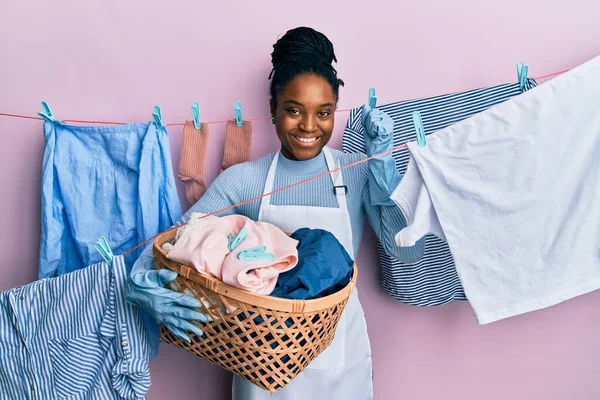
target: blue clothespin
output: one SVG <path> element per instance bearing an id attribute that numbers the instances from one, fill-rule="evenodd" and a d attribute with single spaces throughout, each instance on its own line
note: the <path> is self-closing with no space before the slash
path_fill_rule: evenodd
<path id="1" fill-rule="evenodd" d="M 41 101 L 43 102 L 41 103 L 44 110 L 44 112 L 39 112 L 38 115 L 42 117 L 45 120 L 49 122 L 55 122 L 54 116 L 53 115 L 48 105 L 45 101 Z"/>
<path id="2" fill-rule="evenodd" d="M 273 261 L 275 258 L 273 254 L 269 253 L 248 253 L 242 252 L 238 254 L 238 259 L 244 261 Z"/>
<path id="3" fill-rule="evenodd" d="M 244 226 L 238 233 L 235 237 L 233 235 L 229 234 L 229 241 L 228 245 L 229 251 L 233 251 L 245 238 L 247 234 L 247 230 Z"/>
<path id="4" fill-rule="evenodd" d="M 374 88 L 370 88 L 369 91 L 369 101 L 368 103 L 370 108 L 375 108 L 376 106 L 377 100 L 376 93 Z"/>
<path id="5" fill-rule="evenodd" d="M 266 250 L 266 246 L 262 245 L 260 246 L 259 246 L 251 248 L 244 250 L 244 252 L 249 253 L 264 253 Z"/>
<path id="6" fill-rule="evenodd" d="M 236 125 L 240 128 L 243 124 L 242 114 L 241 103 L 240 101 L 236 101 L 235 106 L 235 113 Z"/>
<path id="7" fill-rule="evenodd" d="M 194 125 L 195 129 L 201 129 L 200 117 L 199 106 L 197 102 L 194 102 L 191 108 L 191 112 Z"/>
<path id="8" fill-rule="evenodd" d="M 111 248 L 106 239 L 104 236 L 101 236 L 98 241 L 94 245 L 94 246 L 108 265 L 112 266 L 113 259 L 114 255 Z"/>
<path id="9" fill-rule="evenodd" d="M 164 126 L 162 120 L 162 115 L 160 107 L 157 105 L 155 105 L 154 108 L 154 112 L 152 115 L 155 123 L 158 128 L 164 128 Z"/>
<path id="10" fill-rule="evenodd" d="M 424 128 L 420 112 L 419 111 L 415 111 L 412 113 L 412 117 L 415 129 L 416 130 L 417 142 L 420 147 L 424 147 L 426 144 L 426 137 Z"/>
<path id="11" fill-rule="evenodd" d="M 525 91 L 528 77 L 528 66 L 523 64 L 522 62 L 518 62 L 517 65 L 517 74 L 519 85 L 519 87 L 521 91 Z"/>
<path id="12" fill-rule="evenodd" d="M 238 259 L 244 261 L 273 261 L 275 258 L 273 254 L 266 252 L 266 246 L 260 246 L 249 249 L 243 251 L 238 254 Z"/>

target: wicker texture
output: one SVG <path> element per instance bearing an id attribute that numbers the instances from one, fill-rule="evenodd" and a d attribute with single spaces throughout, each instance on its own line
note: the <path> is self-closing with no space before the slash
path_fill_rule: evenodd
<path id="1" fill-rule="evenodd" d="M 331 344 L 344 308 L 356 283 L 357 269 L 355 264 L 352 280 L 344 289 L 324 298 L 309 300 L 292 300 L 260 295 L 227 285 L 188 266 L 182 265 L 168 259 L 161 246 L 175 237 L 175 230 L 160 236 L 154 243 L 155 269 L 168 268 L 180 274 L 170 289 L 191 294 L 203 303 L 201 312 L 210 317 L 208 323 L 197 323 L 204 333 L 203 337 L 191 336 L 191 345 L 177 337 L 161 326 L 161 339 L 209 361 L 233 373 L 270 392 L 278 392 Z"/>

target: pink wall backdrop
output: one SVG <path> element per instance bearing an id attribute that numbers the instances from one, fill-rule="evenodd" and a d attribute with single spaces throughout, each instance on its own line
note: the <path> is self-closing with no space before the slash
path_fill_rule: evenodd
<path id="1" fill-rule="evenodd" d="M 166 122 L 182 122 L 189 117 L 189 105 L 198 100 L 203 121 L 232 118 L 235 100 L 242 100 L 244 117 L 268 116 L 267 87 L 272 44 L 286 29 L 305 24 L 326 32 L 336 46 L 339 73 L 348 85 L 342 89 L 340 109 L 358 106 L 367 99 L 369 87 L 376 87 L 380 103 L 441 94 L 516 80 L 515 63 L 521 60 L 530 66 L 530 75 L 538 76 L 571 67 L 600 54 L 600 3 L 596 0 L 505 0 L 501 1 L 441 0 L 328 1 L 205 1 L 23 0 L 4 2 L 0 8 L 0 112 L 35 115 L 43 99 L 49 102 L 57 118 L 120 121 L 149 121 L 153 105 L 160 104 Z M 376 400 L 417 399 L 510 400 L 600 399 L 600 293 L 593 293 L 554 307 L 481 327 L 477 326 L 467 303 L 459 303 L 424 310 L 403 305 L 385 294 L 379 283 L 380 275 L 373 233 L 367 228 L 358 263 L 362 267 L 359 285 L 373 348 Z M 0 255 L 0 290 L 31 282 L 36 278 L 39 235 L 41 158 L 43 150 L 42 122 L 0 117 Z M 230 375 L 202 360 L 165 344 L 160 355 L 151 365 L 154 380 L 149 399 L 229 399 Z M 278 142 L 268 121 L 254 124 L 253 159 L 276 149 Z M 224 125 L 211 125 L 209 179 L 215 178 L 221 161 Z M 181 128 L 170 129 L 174 167 L 179 163 Z M 346 114 L 339 113 L 333 146 L 339 148 Z"/>

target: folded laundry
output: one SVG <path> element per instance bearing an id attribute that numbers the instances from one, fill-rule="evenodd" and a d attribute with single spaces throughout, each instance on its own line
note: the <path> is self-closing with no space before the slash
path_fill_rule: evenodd
<path id="1" fill-rule="evenodd" d="M 334 293 L 342 289 L 349 283 L 352 276 L 354 262 L 334 235 L 326 230 L 302 228 L 293 233 L 292 238 L 299 240 L 298 253 L 298 265 L 291 270 L 280 274 L 276 285 L 271 295 L 277 297 L 293 299 L 311 299 L 323 297 Z"/>
<path id="2" fill-rule="evenodd" d="M 270 294 L 274 288 L 279 274 L 295 267 L 298 261 L 297 241 L 272 224 L 263 222 L 257 222 L 240 215 L 230 215 L 225 217 L 191 218 L 192 223 L 186 226 L 182 233 L 178 233 L 178 237 L 167 257 L 177 262 L 192 266 L 198 270 L 223 281 L 227 284 L 261 294 Z"/>

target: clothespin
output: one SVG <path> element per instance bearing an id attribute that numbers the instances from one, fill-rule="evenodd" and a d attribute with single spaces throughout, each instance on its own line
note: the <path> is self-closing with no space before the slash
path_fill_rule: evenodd
<path id="1" fill-rule="evenodd" d="M 243 124 L 242 114 L 241 103 L 240 101 L 236 101 L 235 106 L 235 113 L 236 125 L 240 128 Z"/>
<path id="2" fill-rule="evenodd" d="M 158 128 L 164 128 L 164 126 L 162 120 L 162 115 L 160 107 L 157 105 L 155 105 L 154 108 L 154 112 L 152 115 L 155 123 Z"/>
<path id="3" fill-rule="evenodd" d="M 425 132 L 420 112 L 419 111 L 415 111 L 412 113 L 412 117 L 416 133 L 417 138 L 417 142 L 420 147 L 424 147 L 426 144 L 426 139 Z"/>
<path id="4" fill-rule="evenodd" d="M 519 85 L 519 87 L 521 91 L 525 91 L 528 77 L 528 66 L 523 64 L 522 62 L 518 62 L 517 65 L 517 74 Z"/>
<path id="5" fill-rule="evenodd" d="M 275 258 L 273 254 L 269 253 L 251 253 L 243 251 L 238 254 L 238 259 L 244 261 L 273 261 Z"/>
<path id="6" fill-rule="evenodd" d="M 244 226 L 238 233 L 235 237 L 231 234 L 230 233 L 228 238 L 229 240 L 228 247 L 230 251 L 233 251 L 245 238 L 247 234 L 247 230 Z"/>
<path id="7" fill-rule="evenodd" d="M 55 122 L 55 121 L 54 117 L 48 105 L 45 101 L 41 101 L 43 102 L 41 103 L 44 110 L 44 112 L 39 112 L 38 115 L 42 117 L 45 120 L 49 122 Z"/>
<path id="8" fill-rule="evenodd" d="M 376 93 L 374 88 L 370 88 L 369 91 L 369 101 L 368 103 L 370 108 L 375 108 L 376 106 L 377 100 Z"/>
<path id="9" fill-rule="evenodd" d="M 98 241 L 94 245 L 94 246 L 108 265 L 112 266 L 113 259 L 114 255 L 111 248 L 106 239 L 104 236 L 101 236 Z"/>
<path id="10" fill-rule="evenodd" d="M 251 248 L 245 250 L 246 253 L 264 253 L 266 250 L 266 246 L 262 245 L 260 246 L 259 246 Z"/>
<path id="11" fill-rule="evenodd" d="M 273 261 L 275 258 L 273 254 L 266 252 L 266 246 L 260 246 L 242 251 L 238 254 L 238 259 L 244 261 Z"/>
<path id="12" fill-rule="evenodd" d="M 200 117 L 199 106 L 197 102 L 194 102 L 191 108 L 192 119 L 193 119 L 195 129 L 199 129 L 201 128 Z"/>

